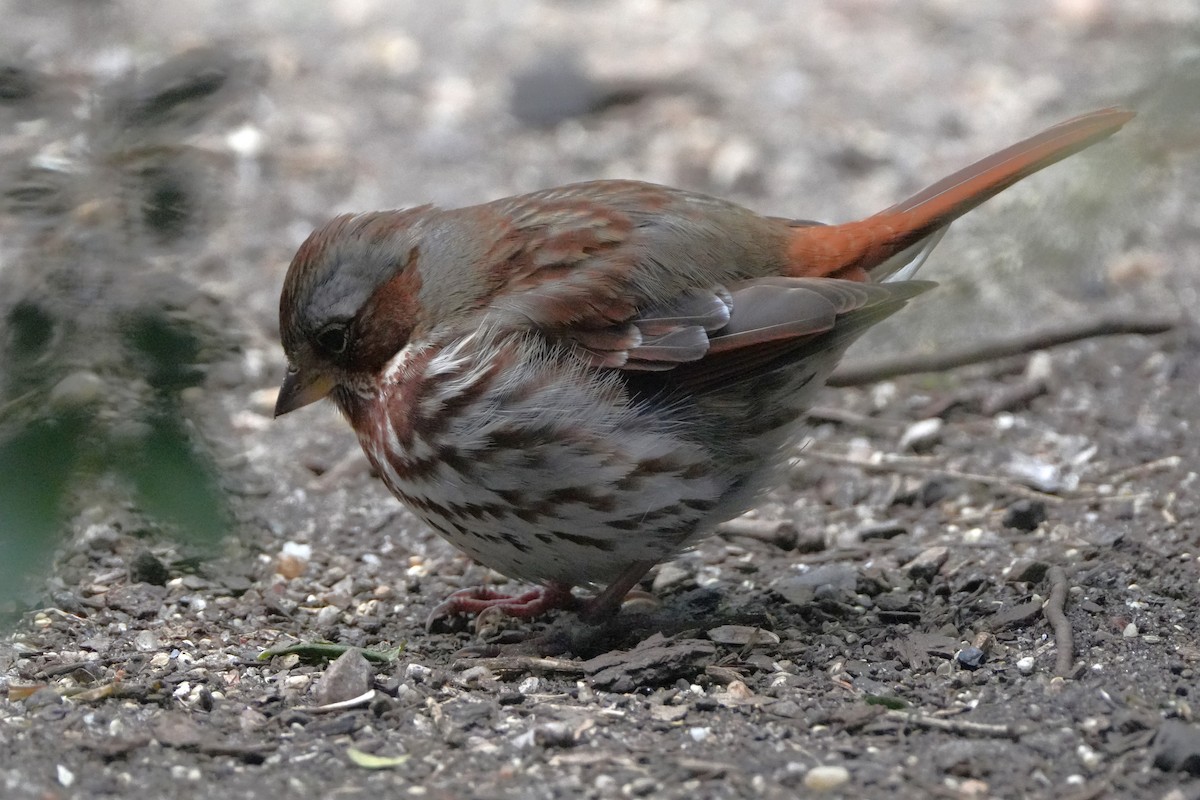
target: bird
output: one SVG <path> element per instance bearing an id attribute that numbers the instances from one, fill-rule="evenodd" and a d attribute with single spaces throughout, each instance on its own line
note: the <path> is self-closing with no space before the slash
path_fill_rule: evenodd
<path id="1" fill-rule="evenodd" d="M 276 418 L 328 397 L 347 419 L 372 466 L 391 492 L 431 528 L 475 561 L 535 588 L 511 595 L 484 586 L 456 591 L 431 611 L 429 622 L 495 609 L 512 617 L 533 618 L 555 609 L 573 610 L 585 623 L 610 620 L 651 568 L 693 545 L 722 523 L 749 510 L 775 483 L 804 430 L 805 411 L 852 342 L 935 284 L 913 278 L 952 221 L 1018 181 L 1116 133 L 1135 113 L 1110 107 L 1077 116 L 980 160 L 877 214 L 840 225 L 767 216 L 713 196 L 634 180 L 595 180 L 447 210 L 432 205 L 338 216 L 315 230 L 299 247 L 286 273 L 280 297 L 279 328 L 288 367 L 275 405 Z"/>

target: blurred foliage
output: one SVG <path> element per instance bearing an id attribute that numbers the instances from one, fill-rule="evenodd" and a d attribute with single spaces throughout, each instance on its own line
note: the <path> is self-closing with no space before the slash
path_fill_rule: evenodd
<path id="1" fill-rule="evenodd" d="M 202 390 L 211 366 L 233 357 L 238 344 L 229 309 L 193 277 L 198 251 L 214 222 L 214 198 L 224 179 L 220 155 L 195 146 L 193 136 L 257 82 L 255 65 L 216 48 L 198 48 L 103 86 L 82 87 L 25 63 L 0 64 L 0 115 L 8 157 L 0 168 L 0 530 L 0 613 L 16 612 L 34 593 L 68 529 L 67 521 L 95 501 L 97 484 L 116 482 L 139 514 L 191 546 L 210 547 L 230 528 L 231 514 L 199 411 L 209 412 Z M 16 125 L 31 119 L 46 120 L 43 126 Z"/>
<path id="2" fill-rule="evenodd" d="M 29 576 L 43 571 L 58 541 L 61 527 L 61 514 L 78 451 L 78 440 L 86 423 L 80 417 L 56 420 L 44 420 L 24 427 L 9 438 L 0 442 L 0 610 L 5 610 L 23 588 Z"/>
<path id="3" fill-rule="evenodd" d="M 194 442 L 181 422 L 182 417 L 173 412 L 157 414 L 149 420 L 147 434 L 130 453 L 130 458 L 114 464 L 117 473 L 128 479 L 134 490 L 134 498 L 141 510 L 154 518 L 170 523 L 187 536 L 189 542 L 204 545 L 214 544 L 228 529 L 228 518 L 225 497 L 220 488 L 215 467 L 203 449 Z"/>

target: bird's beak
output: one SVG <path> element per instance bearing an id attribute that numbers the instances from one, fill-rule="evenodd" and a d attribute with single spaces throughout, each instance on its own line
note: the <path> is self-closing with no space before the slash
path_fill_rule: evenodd
<path id="1" fill-rule="evenodd" d="M 333 390 L 335 383 L 332 378 L 322 373 L 306 374 L 297 369 L 289 369 L 279 392 L 273 415 L 277 417 L 315 402 L 325 397 Z"/>

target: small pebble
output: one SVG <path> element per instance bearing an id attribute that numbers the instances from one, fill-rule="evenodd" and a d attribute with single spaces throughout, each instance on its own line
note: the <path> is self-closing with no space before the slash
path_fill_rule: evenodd
<path id="1" fill-rule="evenodd" d="M 306 561 L 290 554 L 281 554 L 276 562 L 275 569 L 276 573 L 288 580 L 294 579 L 300 576 L 304 573 L 307 563 Z"/>
<path id="2" fill-rule="evenodd" d="M 1154 766 L 1162 771 L 1187 773 L 1192 776 L 1200 776 L 1200 727 L 1177 720 L 1167 720 L 1162 723 L 1154 740 Z"/>
<path id="3" fill-rule="evenodd" d="M 1128 638 L 1135 638 L 1139 635 L 1139 630 L 1136 623 L 1131 622 L 1127 625 L 1126 625 L 1122 632 L 1123 637 Z"/>
<path id="4" fill-rule="evenodd" d="M 305 561 L 312 559 L 312 547 L 310 544 L 291 541 L 287 541 L 282 546 L 280 551 L 282 555 L 289 555 Z"/>
<path id="5" fill-rule="evenodd" d="M 953 481 L 939 477 L 933 477 L 922 482 L 916 491 L 914 499 L 923 507 L 929 508 L 948 498 L 955 487 Z"/>
<path id="6" fill-rule="evenodd" d="M 569 748 L 574 746 L 577 742 L 576 738 L 568 725 L 559 721 L 553 721 L 537 727 L 534 731 L 534 742 L 542 747 L 551 748 Z"/>
<path id="7" fill-rule="evenodd" d="M 374 680 L 374 669 L 358 649 L 352 649 L 345 652 L 331 663 L 317 683 L 314 692 L 314 702 L 320 706 L 347 701 L 362 696 L 371 688 Z"/>
<path id="8" fill-rule="evenodd" d="M 495 683 L 495 676 L 489 669 L 483 666 L 475 666 L 462 671 L 458 676 L 457 682 L 464 687 L 486 686 Z"/>
<path id="9" fill-rule="evenodd" d="M 1103 756 L 1098 752 L 1086 744 L 1079 744 L 1076 749 L 1076 753 L 1082 763 L 1090 770 L 1094 770 L 1100 765 L 1103 760 Z"/>
<path id="10" fill-rule="evenodd" d="M 967 798 L 978 797 L 987 797 L 991 788 L 986 782 L 976 779 L 969 779 L 964 781 L 959 785 L 958 790 L 960 795 Z"/>
<path id="11" fill-rule="evenodd" d="M 726 694 L 728 699 L 740 701 L 747 701 L 753 698 L 754 694 L 752 690 L 741 680 L 733 680 L 726 686 Z"/>
<path id="12" fill-rule="evenodd" d="M 936 546 L 927 549 L 903 567 L 911 578 L 931 581 L 949 558 L 949 549 L 944 546 Z"/>
<path id="13" fill-rule="evenodd" d="M 931 417 L 912 424 L 901 435 L 898 446 L 902 450 L 909 449 L 919 452 L 926 451 L 939 441 L 941 432 L 944 422 L 940 417 Z"/>
<path id="14" fill-rule="evenodd" d="M 151 552 L 143 550 L 134 557 L 130 564 L 130 581 L 136 583 L 147 583 L 153 585 L 162 586 L 166 584 L 170 577 L 168 567 Z"/>
<path id="15" fill-rule="evenodd" d="M 160 642 L 157 636 L 151 631 L 147 630 L 143 630 L 134 637 L 134 645 L 137 650 L 143 652 L 148 652 L 160 649 Z"/>
<path id="16" fill-rule="evenodd" d="M 709 629 L 707 633 L 709 639 L 715 643 L 736 646 L 743 646 L 751 644 L 768 645 L 779 644 L 780 638 L 776 633 L 752 626 L 730 625 L 725 625 Z"/>
<path id="17" fill-rule="evenodd" d="M 963 668 L 970 670 L 975 670 L 982 666 L 985 660 L 985 653 L 981 648 L 973 646 L 962 648 L 956 655 L 956 659 Z"/>
<path id="18" fill-rule="evenodd" d="M 108 393 L 102 379 L 94 373 L 86 370 L 81 370 L 69 374 L 58 382 L 51 390 L 48 400 L 49 406 L 56 411 L 79 409 L 99 401 Z"/>
<path id="19" fill-rule="evenodd" d="M 653 581 L 652 592 L 656 594 L 664 593 L 666 589 L 685 583 L 693 578 L 693 572 L 677 562 L 669 562 L 660 567 L 658 572 Z"/>
<path id="20" fill-rule="evenodd" d="M 1018 582 L 1038 583 L 1043 579 L 1050 566 L 1047 562 L 1039 561 L 1019 560 L 1014 564 L 1010 573 L 1011 579 Z"/>
<path id="21" fill-rule="evenodd" d="M 41 708 L 60 705 L 64 702 L 61 695 L 53 689 L 46 686 L 35 691 L 24 698 L 24 706 L 25 710 L 30 711 Z"/>
<path id="22" fill-rule="evenodd" d="M 341 614 L 341 610 L 337 607 L 332 605 L 327 605 L 319 609 L 316 616 L 316 623 L 319 628 L 326 628 L 332 626 L 337 622 Z"/>
<path id="23" fill-rule="evenodd" d="M 432 674 L 433 670 L 427 666 L 417 663 L 409 663 L 405 668 L 405 678 L 416 683 L 422 683 L 429 679 Z"/>
<path id="24" fill-rule="evenodd" d="M 804 778 L 805 787 L 814 791 L 829 791 L 837 788 L 848 782 L 850 778 L 849 770 L 844 767 L 832 765 L 821 765 L 813 768 L 807 772 Z"/>
<path id="25" fill-rule="evenodd" d="M 1019 658 L 1016 664 L 1016 668 L 1021 674 L 1028 675 L 1034 671 L 1035 663 L 1035 659 L 1030 656 Z"/>
<path id="26" fill-rule="evenodd" d="M 1007 472 L 1012 476 L 1029 487 L 1041 492 L 1052 493 L 1060 491 L 1065 487 L 1061 469 L 1056 465 L 1031 456 L 1019 455 L 1014 455 L 1007 467 Z"/>
<path id="27" fill-rule="evenodd" d="M 1023 499 L 1014 502 L 1006 510 L 1002 522 L 1005 527 L 1026 532 L 1030 532 L 1036 529 L 1047 517 L 1045 503 L 1039 500 Z"/>

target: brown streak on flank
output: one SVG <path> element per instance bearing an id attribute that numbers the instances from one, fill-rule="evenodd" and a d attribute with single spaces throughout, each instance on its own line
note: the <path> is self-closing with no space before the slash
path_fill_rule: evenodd
<path id="1" fill-rule="evenodd" d="M 450 515 L 447 509 L 443 506 L 429 499 L 409 493 L 402 493 L 403 501 L 419 512 L 421 512 L 435 516 L 443 520 L 450 521 Z"/>
<path id="2" fill-rule="evenodd" d="M 527 449 L 534 447 L 541 447 L 558 441 L 555 431 L 548 427 L 523 429 L 514 427 L 492 431 L 486 438 L 486 445 L 487 449 L 502 450 Z"/>
<path id="3" fill-rule="evenodd" d="M 664 456 L 657 458 L 640 460 L 631 476 L 639 475 L 674 474 L 687 478 L 702 477 L 709 473 L 699 464 L 683 464 L 676 458 L 669 456 Z"/>
<path id="4" fill-rule="evenodd" d="M 541 511 L 531 508 L 515 508 L 510 511 L 514 516 L 526 523 L 533 525 L 539 524 L 544 516 Z"/>
<path id="5" fill-rule="evenodd" d="M 537 524 L 544 518 L 557 518 L 557 509 L 554 503 L 547 498 L 542 498 L 535 501 L 524 498 L 520 504 L 515 504 L 509 508 L 510 513 L 528 523 Z"/>
<path id="6" fill-rule="evenodd" d="M 560 532 L 555 532 L 555 536 L 578 545 L 596 549 L 603 552 L 613 552 L 616 547 L 616 542 L 605 540 L 579 534 L 571 534 Z"/>
<path id="7" fill-rule="evenodd" d="M 614 484 L 614 488 L 619 492 L 629 492 L 639 490 L 644 479 L 644 476 L 635 471 L 624 476 L 617 480 Z"/>
<path id="8" fill-rule="evenodd" d="M 512 533 L 504 533 L 498 537 L 522 553 L 528 553 L 533 548 L 530 544 L 522 540 Z"/>
<path id="9" fill-rule="evenodd" d="M 435 456 L 430 458 L 420 459 L 402 459 L 390 458 L 389 462 L 394 471 L 403 481 L 411 483 L 427 483 L 431 477 L 435 474 L 440 466 L 440 460 Z"/>
<path id="10" fill-rule="evenodd" d="M 460 450 L 447 446 L 443 446 L 439 448 L 435 458 L 439 459 L 442 463 L 455 472 L 469 479 L 471 479 L 474 465 L 473 462 L 465 457 Z"/>
<path id="11" fill-rule="evenodd" d="M 546 497 L 551 504 L 576 504 L 585 506 L 590 509 L 606 513 L 612 513 L 617 507 L 616 498 L 611 494 L 600 495 L 589 487 L 576 487 L 554 490 Z"/>
<path id="12" fill-rule="evenodd" d="M 403 500 L 417 511 L 427 513 L 458 527 L 472 520 L 478 521 L 490 518 L 499 520 L 511 513 L 511 509 L 504 505 L 495 503 L 473 504 L 475 503 L 442 505 L 426 497 L 403 492 Z"/>

